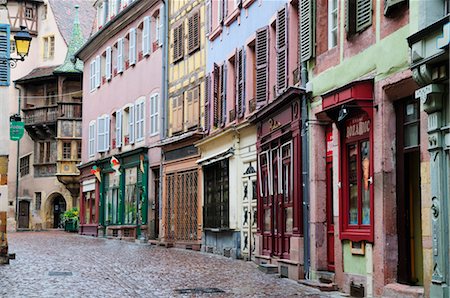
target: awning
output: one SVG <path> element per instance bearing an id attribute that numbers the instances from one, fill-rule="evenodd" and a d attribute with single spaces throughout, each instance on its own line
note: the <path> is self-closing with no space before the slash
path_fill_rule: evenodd
<path id="1" fill-rule="evenodd" d="M 196 163 L 202 166 L 204 166 L 223 160 L 228 158 L 234 155 L 235 148 L 231 147 L 229 149 L 222 151 L 211 156 L 210 156 L 197 160 Z"/>

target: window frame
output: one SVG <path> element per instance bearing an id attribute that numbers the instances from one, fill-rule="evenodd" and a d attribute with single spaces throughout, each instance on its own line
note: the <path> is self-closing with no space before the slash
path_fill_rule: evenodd
<path id="1" fill-rule="evenodd" d="M 27 154 L 27 155 L 20 157 L 19 162 L 19 168 L 20 178 L 30 174 L 30 160 L 31 154 Z"/>
<path id="2" fill-rule="evenodd" d="M 136 100 L 134 109 L 135 115 L 134 119 L 135 123 L 135 142 L 140 142 L 144 140 L 145 138 L 145 119 L 146 115 L 145 110 L 145 103 L 146 99 L 147 98 L 143 97 Z M 140 132 L 141 134 L 138 133 Z"/>
<path id="3" fill-rule="evenodd" d="M 72 142 L 70 141 L 62 141 L 62 155 L 61 155 L 63 160 L 71 160 L 72 158 Z M 66 145 L 68 145 L 68 152 L 67 151 Z M 67 153 L 68 154 L 68 158 L 67 155 Z"/>
<path id="4" fill-rule="evenodd" d="M 91 158 L 95 157 L 96 149 L 95 150 L 96 144 L 95 142 L 96 138 L 96 120 L 92 120 L 89 124 L 88 137 L 88 157 Z"/>
<path id="5" fill-rule="evenodd" d="M 328 0 L 328 50 L 329 50 L 337 46 L 338 38 L 338 1 L 336 0 Z M 332 43 L 333 37 L 333 35 L 335 39 L 334 44 Z M 335 21 L 335 26 L 333 29 L 333 21 Z M 333 5 L 335 4 L 336 6 Z"/>
<path id="6" fill-rule="evenodd" d="M 159 132 L 159 93 L 155 93 L 150 96 L 150 135 L 153 136 L 157 135 Z"/>

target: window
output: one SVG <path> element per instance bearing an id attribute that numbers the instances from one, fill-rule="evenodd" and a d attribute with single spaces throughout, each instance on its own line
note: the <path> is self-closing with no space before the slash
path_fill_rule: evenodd
<path id="1" fill-rule="evenodd" d="M 95 90 L 96 88 L 96 64 L 94 59 L 90 64 L 90 90 L 91 92 Z"/>
<path id="2" fill-rule="evenodd" d="M 124 40 L 123 38 L 119 38 L 117 42 L 117 62 L 116 64 L 118 73 L 122 73 L 123 72 L 124 62 L 124 52 L 123 54 L 124 48 Z"/>
<path id="3" fill-rule="evenodd" d="M 129 144 L 134 144 L 135 140 L 135 107 L 134 105 L 130 105 L 128 111 L 128 122 Z"/>
<path id="4" fill-rule="evenodd" d="M 100 87 L 101 81 L 101 60 L 100 56 L 96 56 L 95 63 L 95 85 L 98 89 Z"/>
<path id="5" fill-rule="evenodd" d="M 184 30 L 183 23 L 173 29 L 173 58 L 174 62 L 176 62 L 182 58 L 183 58 L 184 54 Z"/>
<path id="6" fill-rule="evenodd" d="M 224 16 L 224 1 L 226 2 L 227 0 L 217 0 L 216 2 L 217 6 L 217 10 L 218 14 L 217 13 L 218 18 L 217 21 L 220 26 L 223 22 Z"/>
<path id="7" fill-rule="evenodd" d="M 372 25 L 372 0 L 357 0 L 359 1 L 351 0 L 347 0 L 346 4 L 347 6 L 347 20 L 346 27 L 348 35 L 352 35 L 362 31 Z"/>
<path id="8" fill-rule="evenodd" d="M 121 219 L 119 215 L 120 202 L 119 199 L 120 180 L 120 176 L 118 176 L 114 173 L 110 173 L 109 175 L 105 176 L 105 187 L 104 194 L 105 198 L 104 215 L 105 223 L 106 225 L 117 224 L 121 223 Z"/>
<path id="9" fill-rule="evenodd" d="M 223 65 L 219 66 L 216 64 L 214 64 L 214 72 L 213 95 L 213 123 L 215 127 L 224 126 L 226 122 L 226 86 L 227 86 L 226 82 L 227 70 L 225 62 Z"/>
<path id="10" fill-rule="evenodd" d="M 94 120 L 90 122 L 89 127 L 88 147 L 88 153 L 89 157 L 94 157 L 95 155 L 95 130 L 96 132 L 95 125 L 96 125 L 95 120 Z"/>
<path id="11" fill-rule="evenodd" d="M 87 224 L 91 224 L 95 223 L 95 213 L 96 209 L 95 198 L 95 191 L 89 191 L 83 193 L 82 198 L 84 201 L 84 219 L 83 223 Z"/>
<path id="12" fill-rule="evenodd" d="M 199 124 L 199 111 L 200 86 L 197 86 L 185 92 L 185 100 L 187 119 L 187 127 L 188 129 L 196 126 Z"/>
<path id="13" fill-rule="evenodd" d="M 71 152 L 72 146 L 71 148 L 71 143 L 70 141 L 66 141 L 62 143 L 64 144 L 63 145 L 62 152 L 63 159 L 68 160 L 72 159 L 71 158 Z"/>
<path id="14" fill-rule="evenodd" d="M 188 18 L 188 49 L 189 55 L 200 48 L 200 16 L 199 12 L 195 12 L 192 16 Z"/>
<path id="15" fill-rule="evenodd" d="M 103 1 L 98 1 L 97 8 L 97 27 L 100 29 L 105 23 L 105 17 L 104 5 Z"/>
<path id="16" fill-rule="evenodd" d="M 118 10 L 117 0 L 110 0 L 108 4 L 109 8 L 109 19 L 111 19 L 117 14 Z"/>
<path id="17" fill-rule="evenodd" d="M 145 102 L 145 98 L 141 98 L 143 99 L 138 100 L 135 105 L 135 122 L 136 128 L 135 126 L 136 132 L 136 141 L 142 141 L 144 138 L 145 132 L 144 134 L 145 127 L 144 123 L 145 117 L 144 112 Z"/>
<path id="18" fill-rule="evenodd" d="M 256 42 L 255 46 L 256 54 L 256 103 L 258 107 L 260 107 L 266 104 L 268 99 L 268 59 L 269 61 L 268 53 L 269 55 L 268 46 L 268 27 L 264 27 L 256 32 Z"/>
<path id="19" fill-rule="evenodd" d="M 153 136 L 159 132 L 159 120 L 158 116 L 159 106 L 159 94 L 154 94 L 150 96 L 150 132 Z"/>
<path id="20" fill-rule="evenodd" d="M 181 96 L 177 96 L 172 98 L 171 103 L 172 101 L 172 117 L 171 121 L 172 127 L 172 132 L 178 132 L 182 130 L 183 130 L 183 121 L 184 117 L 183 112 L 183 97 Z"/>
<path id="21" fill-rule="evenodd" d="M 330 49 L 336 46 L 337 44 L 337 14 L 338 10 L 337 5 L 337 0 L 328 0 L 328 49 Z"/>
<path id="22" fill-rule="evenodd" d="M 138 205 L 138 194 L 139 194 L 137 182 L 138 171 L 136 167 L 125 169 L 125 180 L 126 182 L 125 187 L 125 191 L 124 222 L 126 224 L 136 224 L 137 215 Z"/>
<path id="23" fill-rule="evenodd" d="M 107 47 L 106 49 L 105 64 L 105 76 L 107 80 L 110 80 L 112 76 L 112 49 L 111 47 Z"/>
<path id="24" fill-rule="evenodd" d="M 34 13 L 33 8 L 27 7 L 25 9 L 25 18 L 29 20 L 32 20 L 33 18 Z"/>
<path id="25" fill-rule="evenodd" d="M 150 20 L 151 20 L 149 16 L 145 17 L 143 22 L 142 41 L 142 51 L 144 56 L 149 55 L 150 53 L 150 29 L 151 31 L 150 24 Z"/>
<path id="26" fill-rule="evenodd" d="M 136 30 L 135 28 L 131 28 L 129 32 L 129 52 L 128 57 L 129 55 L 129 65 L 135 65 L 136 61 Z"/>
<path id="27" fill-rule="evenodd" d="M 46 20 L 47 18 L 47 10 L 48 8 L 46 3 L 44 6 L 43 4 L 42 11 L 42 20 Z"/>
<path id="28" fill-rule="evenodd" d="M 209 73 L 205 79 L 205 104 L 204 109 L 205 111 L 204 122 L 205 120 L 204 129 L 207 133 L 209 133 L 211 120 L 211 76 Z"/>
<path id="29" fill-rule="evenodd" d="M 109 150 L 110 140 L 110 119 L 109 115 L 104 115 L 104 116 L 97 118 L 97 152 L 106 152 Z"/>
<path id="30" fill-rule="evenodd" d="M 20 158 L 20 176 L 22 177 L 29 174 L 30 170 L 29 163 L 30 159 L 30 155 L 27 155 L 27 156 Z"/>
<path id="31" fill-rule="evenodd" d="M 54 50 L 55 44 L 54 36 L 46 36 L 48 37 L 43 37 L 43 45 L 44 43 L 43 50 L 43 57 L 44 61 L 49 60 L 54 58 Z"/>
<path id="32" fill-rule="evenodd" d="M 228 159 L 226 159 L 204 167 L 205 186 L 204 187 L 205 198 L 204 209 L 204 228 L 229 228 L 229 173 L 228 169 L 229 163 Z"/>
<path id="33" fill-rule="evenodd" d="M 82 147 L 81 143 L 82 145 L 81 141 L 77 141 L 77 159 L 80 160 L 81 160 L 82 154 Z"/>
<path id="34" fill-rule="evenodd" d="M 206 3 L 206 15 L 205 19 L 206 23 L 205 28 L 206 32 L 206 36 L 210 36 L 209 35 L 212 31 L 212 13 L 211 0 L 207 0 Z"/>
<path id="35" fill-rule="evenodd" d="M 163 41 L 163 23 L 162 23 L 160 15 L 161 15 L 160 11 L 162 11 L 162 8 L 161 8 L 158 13 L 155 17 L 155 42 L 158 46 L 162 45 Z"/>
<path id="36" fill-rule="evenodd" d="M 41 209 L 41 199 L 42 197 L 41 192 L 35 192 L 35 210 L 37 210 L 37 211 Z"/>
<path id="37" fill-rule="evenodd" d="M 55 161 L 55 157 L 50 154 L 53 150 L 50 149 L 56 149 L 55 146 L 56 146 L 56 142 L 38 142 L 37 144 L 36 142 L 35 153 L 35 163 L 39 164 L 43 164 L 50 163 Z"/>
<path id="38" fill-rule="evenodd" d="M 239 118 L 243 117 L 245 113 L 245 80 L 246 76 L 245 73 L 246 53 L 243 47 L 237 50 L 236 54 L 235 63 L 235 75 L 236 97 L 236 111 Z"/>

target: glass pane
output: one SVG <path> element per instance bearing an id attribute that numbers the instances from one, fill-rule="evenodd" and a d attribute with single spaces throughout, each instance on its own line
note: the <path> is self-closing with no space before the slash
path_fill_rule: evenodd
<path id="1" fill-rule="evenodd" d="M 270 209 L 265 209 L 264 212 L 264 231 L 269 232 L 270 232 L 270 222 L 271 218 L 270 213 Z"/>
<path id="2" fill-rule="evenodd" d="M 405 108 L 404 122 L 409 122 L 414 121 L 419 119 L 418 103 L 417 102 L 413 102 L 406 105 Z"/>
<path id="3" fill-rule="evenodd" d="M 369 141 L 365 141 L 361 143 L 361 165 L 362 173 L 361 177 L 362 181 L 362 224 L 370 224 L 370 184 L 369 180 L 370 176 L 370 146 Z"/>
<path id="4" fill-rule="evenodd" d="M 293 207 L 289 207 L 285 208 L 285 220 L 286 232 L 288 233 L 292 233 L 293 227 Z"/>
<path id="5" fill-rule="evenodd" d="M 413 123 L 415 124 L 410 124 L 405 126 L 404 135 L 404 145 L 405 147 L 418 146 L 419 144 L 419 124 L 417 123 Z"/>
<path id="6" fill-rule="evenodd" d="M 357 174 L 357 148 L 356 144 L 352 144 L 348 146 L 348 171 L 349 179 L 348 177 L 349 183 L 349 224 L 358 224 L 358 197 Z"/>

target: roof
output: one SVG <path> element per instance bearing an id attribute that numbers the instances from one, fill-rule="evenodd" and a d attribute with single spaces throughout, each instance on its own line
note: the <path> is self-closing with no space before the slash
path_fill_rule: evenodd
<path id="1" fill-rule="evenodd" d="M 75 5 L 79 5 L 81 13 L 79 17 L 82 35 L 85 41 L 88 39 L 92 32 L 92 25 L 95 19 L 96 14 L 96 10 L 93 6 L 94 0 L 50 0 L 48 1 L 54 15 L 55 21 L 66 43 L 69 44 L 73 29 L 73 22 L 75 10 L 74 9 Z"/>
<path id="2" fill-rule="evenodd" d="M 19 83 L 35 79 L 46 77 L 50 77 L 54 75 L 54 70 L 59 66 L 52 66 L 48 67 L 39 67 L 34 69 L 29 73 L 23 77 L 16 80 L 13 82 Z"/>

